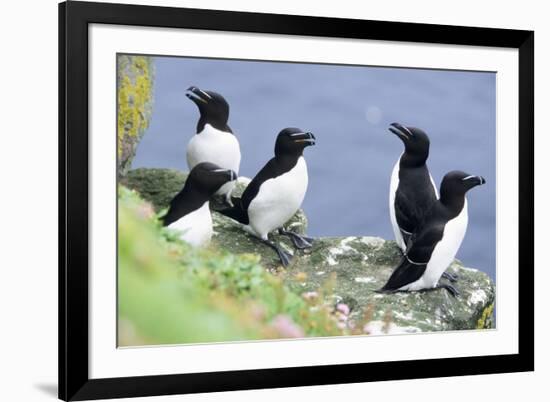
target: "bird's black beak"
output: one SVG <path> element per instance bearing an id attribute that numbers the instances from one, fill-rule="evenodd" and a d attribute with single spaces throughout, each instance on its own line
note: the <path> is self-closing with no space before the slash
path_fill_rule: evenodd
<path id="1" fill-rule="evenodd" d="M 190 86 L 186 91 L 186 96 L 191 100 L 198 105 L 199 105 L 199 103 L 207 104 L 211 97 L 209 94 L 204 91 L 203 91 L 197 87 L 193 86 Z"/>
<path id="2" fill-rule="evenodd" d="M 389 128 L 389 131 L 396 135 L 404 141 L 408 141 L 409 139 L 413 137 L 413 135 L 411 131 L 406 127 L 398 123 L 392 123 Z"/>
<path id="3" fill-rule="evenodd" d="M 305 146 L 311 146 L 316 144 L 316 139 L 312 132 L 307 132 L 303 133 L 295 133 L 290 135 L 295 143 L 305 143 Z"/>
<path id="4" fill-rule="evenodd" d="M 487 182 L 486 181 L 482 176 L 478 176 L 470 175 L 472 176 L 465 177 L 463 180 L 469 183 L 470 188 L 473 187 L 485 184 Z"/>
<path id="5" fill-rule="evenodd" d="M 228 178 L 230 180 L 228 181 L 233 181 L 237 179 L 238 177 L 236 173 L 233 170 L 229 169 L 215 169 L 214 172 L 222 174 Z"/>

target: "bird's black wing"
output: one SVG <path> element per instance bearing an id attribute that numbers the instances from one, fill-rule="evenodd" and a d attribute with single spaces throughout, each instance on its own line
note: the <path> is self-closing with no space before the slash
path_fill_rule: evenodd
<path id="1" fill-rule="evenodd" d="M 418 207 L 418 203 L 404 192 L 399 189 L 396 192 L 394 205 L 396 221 L 403 234 L 407 234 L 408 238 L 412 232 L 414 232 L 421 218 L 422 212 Z"/>
<path id="2" fill-rule="evenodd" d="M 394 271 L 386 284 L 381 290 L 384 291 L 394 291 L 419 279 L 424 274 L 426 267 L 437 244 L 442 239 L 444 225 L 430 222 L 430 225 L 420 229 L 411 236 L 405 255 L 398 266 Z"/>
<path id="3" fill-rule="evenodd" d="M 249 220 L 247 212 L 242 206 L 242 199 L 240 198 L 232 197 L 232 201 L 234 206 L 228 208 L 222 209 L 216 209 L 216 211 L 228 217 L 237 221 L 242 224 L 246 225 L 249 224 Z"/>
<path id="4" fill-rule="evenodd" d="M 171 200 L 169 208 L 166 214 L 161 218 L 163 226 L 167 226 L 174 222 L 178 220 L 182 217 L 195 210 L 201 207 L 202 203 L 190 194 L 185 187 Z"/>
<path id="5" fill-rule="evenodd" d="M 410 242 L 405 254 L 409 260 L 416 262 L 427 263 L 431 258 L 433 252 L 438 242 L 442 239 L 445 225 L 442 223 L 435 221 L 429 220 L 428 225 L 424 225 L 416 232 L 411 237 Z"/>
<path id="6" fill-rule="evenodd" d="M 425 168 L 420 171 L 421 175 L 410 175 L 403 180 L 409 180 L 409 186 L 405 189 L 400 186 L 396 191 L 394 205 L 395 215 L 396 221 L 401 231 L 405 244 L 408 244 L 412 233 L 416 232 L 420 227 L 426 215 L 437 199 L 437 195 L 432 185 L 428 170 Z M 428 191 L 419 191 L 428 184 Z"/>

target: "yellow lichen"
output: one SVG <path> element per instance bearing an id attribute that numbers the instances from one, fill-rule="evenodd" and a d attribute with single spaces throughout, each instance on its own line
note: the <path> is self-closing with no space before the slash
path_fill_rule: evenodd
<path id="1" fill-rule="evenodd" d="M 148 126 L 151 109 L 151 103 L 153 83 L 152 58 L 143 56 L 118 55 L 118 68 L 117 77 L 118 93 L 117 98 L 118 104 L 117 127 L 118 151 L 119 163 L 124 166 L 130 157 L 131 159 L 135 151 L 135 148 L 125 146 L 125 139 L 140 137 Z M 129 141 L 133 144 L 135 141 Z"/>
<path id="2" fill-rule="evenodd" d="M 481 316 L 477 322 L 476 328 L 479 329 L 483 329 L 490 328 L 490 323 L 492 315 L 494 308 L 494 304 L 490 305 L 484 309 Z"/>

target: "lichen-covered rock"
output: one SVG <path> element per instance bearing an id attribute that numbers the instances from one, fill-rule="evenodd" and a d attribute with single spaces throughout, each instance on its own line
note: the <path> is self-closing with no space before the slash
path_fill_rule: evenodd
<path id="1" fill-rule="evenodd" d="M 384 294 L 375 292 L 384 285 L 401 258 L 400 252 L 395 242 L 373 237 L 346 237 L 344 238 L 316 238 L 313 249 L 306 251 L 295 251 L 292 263 L 285 271 L 284 275 L 290 280 L 301 274 L 304 279 L 300 285 L 303 292 L 316 291 L 324 286 L 330 280 L 334 280 L 333 297 L 335 303 L 344 303 L 352 308 L 350 319 L 352 326 L 354 320 L 361 321 L 367 313 L 370 319 L 366 329 L 370 334 L 387 333 L 402 333 L 489 328 L 493 327 L 492 314 L 495 297 L 495 288 L 490 278 L 480 271 L 465 267 L 457 260 L 448 269 L 459 276 L 459 280 L 454 284 L 461 294 L 456 299 L 443 289 L 423 292 Z M 226 223 L 216 229 L 215 241 L 219 246 L 237 252 L 253 252 L 262 255 L 262 262 L 267 268 L 275 270 L 279 265 L 276 255 L 271 249 Z M 288 251 L 292 250 L 291 243 L 277 235 L 276 240 L 284 243 Z"/>
<path id="2" fill-rule="evenodd" d="M 154 168 L 137 168 L 129 171 L 124 178 L 121 179 L 121 183 L 127 187 L 136 190 L 141 196 L 144 199 L 152 204 L 157 212 L 168 207 L 170 202 L 175 195 L 182 189 L 188 174 L 174 169 Z"/>
<path id="3" fill-rule="evenodd" d="M 350 319 L 360 320 L 364 314 L 369 313 L 370 319 L 367 330 L 371 333 L 379 333 L 385 322 L 389 322 L 386 329 L 388 333 L 416 332 L 471 329 L 492 327 L 492 310 L 495 297 L 495 286 L 487 275 L 477 270 L 464 267 L 459 261 L 455 261 L 448 270 L 459 275 L 459 280 L 454 284 L 461 294 L 456 299 L 443 289 L 421 292 L 382 294 L 375 291 L 384 285 L 401 258 L 399 249 L 394 242 L 374 237 L 347 237 L 345 238 L 323 238 L 316 241 L 310 254 L 299 255 L 288 270 L 307 274 L 307 279 L 303 285 L 304 290 L 315 290 L 332 275 L 336 275 L 334 294 L 336 303 L 341 301 L 353 307 Z"/>
<path id="4" fill-rule="evenodd" d="M 293 248 L 291 242 L 284 236 L 272 233 L 272 238 L 294 256 L 290 266 L 282 270 L 276 252 L 243 230 L 242 226 L 217 212 L 213 212 L 214 232 L 212 245 L 237 253 L 254 253 L 259 255 L 263 266 L 281 276 L 299 293 L 317 293 L 331 283 L 329 294 L 325 290 L 323 297 L 333 298 L 334 304 L 343 303 L 351 309 L 346 325 L 364 325 L 359 332 L 372 334 L 387 333 L 402 333 L 489 328 L 493 327 L 493 309 L 495 298 L 495 286 L 487 275 L 477 270 L 465 267 L 459 261 L 455 261 L 448 270 L 459 275 L 459 280 L 454 284 L 461 294 L 456 299 L 443 289 L 423 292 L 384 294 L 375 291 L 384 285 L 401 258 L 400 252 L 395 242 L 373 237 L 316 238 L 312 249 L 300 251 Z M 173 195 L 181 189 L 186 176 L 181 172 L 164 169 L 137 169 L 129 172 L 126 185 L 140 192 L 144 198 L 152 202 L 157 211 L 167 206 Z M 306 233 L 307 221 L 305 214 L 301 210 L 286 226 L 297 232 Z M 234 194 L 239 195 L 247 185 L 247 179 L 241 178 Z"/>
<path id="5" fill-rule="evenodd" d="M 349 319 L 351 325 L 364 319 L 365 315 L 369 315 L 365 331 L 372 334 L 385 333 L 405 333 L 486 328 L 493 328 L 492 311 L 495 298 L 495 286 L 487 275 L 477 270 L 464 267 L 459 261 L 455 261 L 448 270 L 459 275 L 459 280 L 454 284 L 461 294 L 456 299 L 443 289 L 423 292 L 384 294 L 375 292 L 384 285 L 401 258 L 400 252 L 395 242 L 373 237 L 317 238 L 312 249 L 305 251 L 294 251 L 289 241 L 281 236 L 274 236 L 276 241 L 283 244 L 288 251 L 294 252 L 293 262 L 282 274 L 295 286 L 295 278 L 300 275 L 304 278 L 300 285 L 302 292 L 317 291 L 330 281 L 334 282 L 332 297 L 335 303 L 344 303 L 352 309 Z M 262 264 L 272 270 L 277 270 L 279 263 L 275 252 L 223 218 L 218 220 L 214 241 L 216 245 L 238 253 L 256 253 L 262 256 Z"/>
<path id="6" fill-rule="evenodd" d="M 118 100 L 117 111 L 118 151 L 118 177 L 124 176 L 129 169 L 136 152 L 137 146 L 149 124 L 152 108 L 153 80 L 153 63 L 151 57 L 141 56 L 119 55 L 117 59 L 118 66 L 117 77 Z"/>

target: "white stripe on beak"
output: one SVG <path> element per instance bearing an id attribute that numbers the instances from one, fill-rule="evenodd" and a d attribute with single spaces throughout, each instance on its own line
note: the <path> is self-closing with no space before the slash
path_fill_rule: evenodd
<path id="1" fill-rule="evenodd" d="M 414 136 L 412 132 L 405 126 L 399 126 L 402 128 L 411 136 Z"/>
<path id="2" fill-rule="evenodd" d="M 193 92 L 192 91 L 188 91 L 186 94 L 190 99 L 199 101 L 206 104 L 208 102 Z"/>
<path id="3" fill-rule="evenodd" d="M 198 88 L 197 88 L 200 92 L 210 99 L 212 99 L 212 98 L 209 94 L 202 90 Z"/>

